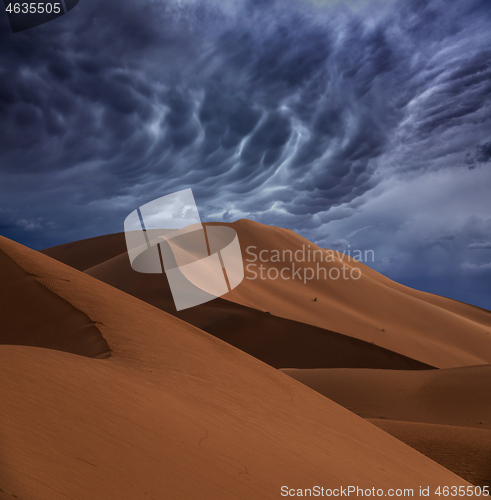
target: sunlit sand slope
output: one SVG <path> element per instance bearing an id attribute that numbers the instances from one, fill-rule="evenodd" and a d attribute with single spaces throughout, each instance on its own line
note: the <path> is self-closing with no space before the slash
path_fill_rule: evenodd
<path id="1" fill-rule="evenodd" d="M 27 346 L 0 345 L 0 397 L 3 405 L 0 414 L 0 488 L 4 497 L 14 496 L 24 499 L 191 499 L 278 499 L 282 485 L 303 488 L 318 484 L 327 487 L 355 484 L 361 487 L 395 488 L 447 485 L 466 485 L 464 481 L 386 433 L 282 373 L 202 331 L 147 304 L 45 256 L 2 238 L 0 247 L 18 266 L 34 275 L 36 281 L 96 322 L 113 353 L 106 359 L 92 359 L 64 352 Z"/>

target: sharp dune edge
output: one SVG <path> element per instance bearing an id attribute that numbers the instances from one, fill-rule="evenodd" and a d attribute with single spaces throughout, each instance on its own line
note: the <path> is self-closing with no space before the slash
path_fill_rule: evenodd
<path id="1" fill-rule="evenodd" d="M 96 324 L 112 352 L 108 359 L 94 359 L 51 349 L 27 346 L 1 345 L 0 482 L 1 498 L 42 499 L 232 499 L 278 498 L 282 484 L 302 489 L 317 484 L 327 487 L 354 484 L 361 487 L 396 488 L 447 485 L 468 485 L 463 480 L 367 422 L 278 371 L 194 327 L 116 289 L 5 238 L 0 238 L 0 252 L 10 257 L 1 261 L 6 270 L 17 265 L 35 279 L 24 282 L 26 287 L 41 285 L 25 308 L 26 316 L 36 308 L 37 296 L 45 308 L 55 307 L 61 298 Z M 43 328 L 59 329 L 59 317 L 54 313 L 43 322 Z M 14 307 L 4 294 L 3 308 Z"/>
<path id="2" fill-rule="evenodd" d="M 491 363 L 491 312 L 441 297 L 414 290 L 394 282 L 362 264 L 341 255 L 332 263 L 324 263 L 328 272 L 331 266 L 341 268 L 343 264 L 362 269 L 362 277 L 358 280 L 328 279 L 310 280 L 306 285 L 300 280 L 251 280 L 246 278 L 236 289 L 223 296 L 226 300 L 277 316 L 335 332 L 379 346 L 424 364 L 440 368 L 447 368 Z M 246 267 L 250 262 L 252 252 L 282 250 L 320 249 L 312 243 L 292 231 L 264 225 L 246 219 L 229 224 L 237 231 Z M 144 289 L 148 286 L 155 290 L 156 277 L 149 275 L 133 277 L 133 286 L 121 277 L 121 270 L 128 266 L 126 255 L 121 255 L 86 270 L 87 273 L 150 302 L 161 293 L 161 287 L 154 293 Z M 280 268 L 291 266 L 289 262 L 262 262 L 266 269 L 272 267 Z M 61 247 L 45 250 L 47 254 L 59 257 L 64 252 Z M 115 254 L 121 247 L 121 239 L 111 234 Z M 154 304 L 169 311 L 173 306 L 169 293 L 168 304 Z M 94 241 L 78 242 L 80 251 L 82 244 L 94 246 Z M 297 267 L 317 265 L 298 262 Z"/>
<path id="3" fill-rule="evenodd" d="M 310 325 L 282 318 L 219 298 L 191 309 L 176 312 L 171 292 L 165 277 L 159 274 L 141 274 L 132 270 L 127 254 L 124 253 L 84 271 L 88 274 L 159 308 L 229 343 L 277 368 L 288 367 L 308 368 L 315 367 L 354 367 L 400 369 L 426 369 L 430 366 L 365 341 Z"/>

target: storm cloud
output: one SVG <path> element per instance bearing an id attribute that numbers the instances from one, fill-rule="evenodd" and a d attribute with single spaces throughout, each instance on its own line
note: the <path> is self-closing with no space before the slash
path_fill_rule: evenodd
<path id="1" fill-rule="evenodd" d="M 346 4 L 287 0 L 182 1 L 84 0 L 70 13 L 43 26 L 17 34 L 10 33 L 6 17 L 0 20 L 0 225 L 2 234 L 37 248 L 120 230 L 125 216 L 141 204 L 179 189 L 192 187 L 203 219 L 229 221 L 244 217 L 293 229 L 325 246 L 352 244 L 375 249 L 380 257 L 374 267 L 411 285 L 432 289 L 433 275 L 457 284 L 479 273 L 489 279 L 488 257 L 481 251 L 490 238 L 491 207 L 482 190 L 490 185 L 491 63 L 491 6 L 488 0 L 392 0 Z M 469 296 L 456 285 L 449 294 L 490 308 L 491 295 Z"/>

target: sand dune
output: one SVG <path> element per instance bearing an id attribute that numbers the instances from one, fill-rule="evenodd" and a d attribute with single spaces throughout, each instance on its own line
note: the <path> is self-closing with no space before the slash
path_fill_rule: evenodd
<path id="1" fill-rule="evenodd" d="M 246 267 L 246 279 L 234 290 L 222 298 L 229 301 L 277 316 L 349 336 L 387 349 L 431 366 L 446 368 L 491 363 L 491 313 L 469 305 L 407 288 L 388 279 L 366 266 L 341 255 L 334 255 L 335 263 L 321 263 L 317 252 L 317 262 L 294 262 L 296 269 L 300 268 L 302 277 L 305 267 L 316 268 L 317 264 L 326 269 L 327 280 L 320 271 L 319 278 L 305 282 L 297 277 L 289 280 L 273 279 L 249 279 L 258 268 Z M 269 268 L 273 270 L 271 276 L 285 267 L 291 270 L 292 263 L 288 261 L 289 253 L 285 254 L 287 262 L 248 262 L 264 250 L 263 258 L 271 258 L 273 250 L 299 252 L 304 248 L 312 252 L 320 248 L 290 230 L 267 226 L 247 220 L 241 220 L 231 224 L 238 234 L 246 266 L 263 264 L 266 278 Z M 156 298 L 164 286 L 150 275 L 119 278 L 118 274 L 125 266 L 121 264 L 128 257 L 123 254 L 109 261 L 97 258 L 98 264 L 86 272 L 167 311 L 173 311 L 170 299 Z M 57 258 L 68 263 L 75 263 L 80 270 L 86 266 L 87 258 L 79 262 L 81 248 L 86 246 L 86 253 L 96 252 L 98 244 L 110 254 L 117 255 L 120 248 L 116 234 L 106 240 L 102 237 L 96 241 L 77 242 L 78 250 L 74 248 L 57 253 Z M 349 268 L 359 267 L 363 274 L 359 280 L 329 279 L 328 272 L 332 266 L 341 269 L 344 264 Z M 54 255 L 52 249 L 45 252 Z M 288 270 L 284 276 L 292 276 Z"/>
<path id="2" fill-rule="evenodd" d="M 477 486 L 488 486 L 491 490 L 491 430 L 410 422 L 405 422 L 386 420 L 369 420 L 374 424 L 468 481 Z"/>
<path id="3" fill-rule="evenodd" d="M 286 367 L 308 368 L 317 367 L 354 367 L 400 369 L 422 369 L 430 366 L 366 342 L 310 325 L 282 318 L 219 298 L 193 308 L 176 312 L 170 289 L 165 276 L 154 274 L 141 274 L 132 270 L 126 252 L 89 269 L 84 272 L 121 290 L 161 309 L 233 345 L 267 363 L 277 368 Z"/>
<path id="4" fill-rule="evenodd" d="M 281 370 L 289 375 L 368 420 L 387 432 L 474 484 L 480 486 L 491 486 L 491 392 L 491 365 L 482 366 L 425 371 L 364 370 L 360 369 Z"/>
<path id="5" fill-rule="evenodd" d="M 2 495 L 28 499 L 180 499 L 256 499 L 279 498 L 282 484 L 301 489 L 319 484 L 325 487 L 353 484 L 367 488 L 409 487 L 468 484 L 466 482 L 374 426 L 271 367 L 188 324 L 103 283 L 2 237 L 0 247 L 11 259 L 1 264 L 8 269 L 12 261 L 30 274 L 41 287 L 35 294 L 55 295 L 92 319 L 113 351 L 108 359 L 92 359 L 69 353 L 27 346 L 0 345 L 1 448 L 0 461 Z M 57 328 L 56 318 L 47 317 L 45 327 Z M 26 305 L 25 315 L 37 313 Z M 7 296 L 2 309 L 11 307 Z M 27 289 L 34 284 L 28 281 L 23 284 Z"/>
<path id="6" fill-rule="evenodd" d="M 359 280 L 325 279 L 321 271 L 320 278 L 305 282 L 298 279 L 286 281 L 278 279 L 246 280 L 223 298 L 263 311 L 266 306 L 273 314 L 349 335 L 375 344 L 431 365 L 442 368 L 491 363 L 491 313 L 475 307 L 410 289 L 388 279 L 364 265 L 335 255 L 336 262 L 324 264 L 328 272 L 331 267 L 359 267 L 363 274 Z M 304 248 L 312 252 L 319 247 L 291 231 L 242 220 L 233 224 L 239 235 L 240 242 L 246 259 L 252 260 L 250 253 L 257 255 L 260 250 L 268 250 L 263 256 L 271 256 L 274 249 L 300 251 Z M 272 268 L 280 269 L 291 266 L 290 262 L 262 262 L 267 269 Z M 318 262 L 297 263 L 295 267 L 316 267 Z M 246 251 L 252 245 L 258 249 Z"/>
<path id="7" fill-rule="evenodd" d="M 372 419 L 381 418 L 385 419 L 491 429 L 491 365 L 482 366 L 435 370 L 415 371 L 396 371 L 361 369 L 339 369 L 281 370 L 289 375 L 361 416 Z"/>

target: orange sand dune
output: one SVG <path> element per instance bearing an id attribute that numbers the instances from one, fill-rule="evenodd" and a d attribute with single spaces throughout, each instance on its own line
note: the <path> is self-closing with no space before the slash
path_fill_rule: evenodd
<path id="1" fill-rule="evenodd" d="M 230 224 L 238 233 L 246 268 L 246 278 L 238 287 L 223 298 L 245 306 L 277 316 L 336 332 L 371 343 L 429 365 L 444 368 L 491 363 L 491 313 L 466 304 L 414 290 L 391 281 L 368 267 L 340 255 L 334 255 L 335 262 L 320 263 L 319 251 L 316 255 L 316 262 L 294 262 L 296 270 L 300 268 L 302 277 L 288 280 L 274 279 L 247 279 L 260 269 L 249 266 L 259 264 L 264 265 L 266 278 L 269 269 L 290 269 L 283 275 L 291 277 L 292 262 L 284 251 L 300 252 L 304 249 L 312 253 L 320 248 L 292 231 L 264 225 L 245 219 Z M 106 240 L 102 237 L 96 241 L 88 240 L 77 242 L 79 249 L 86 247 L 86 253 L 99 252 L 98 245 L 111 255 L 117 255 L 121 248 L 117 235 L 109 235 Z M 124 285 L 126 291 L 152 303 L 161 299 L 150 298 L 150 293 L 141 291 L 152 278 L 148 275 L 132 278 L 139 285 Z M 343 266 L 362 269 L 362 276 L 359 280 L 329 279 L 328 271 L 334 266 L 341 270 Z M 56 257 L 81 269 L 86 267 L 87 256 L 82 257 L 72 248 L 62 255 L 59 251 Z M 108 262 L 104 270 L 94 267 L 87 272 L 118 287 L 117 270 L 111 270 Z M 317 264 L 326 270 L 326 280 L 323 272 L 319 271 L 319 279 L 303 282 L 303 272 L 306 267 L 316 268 Z M 263 250 L 267 250 L 262 257 L 271 259 L 273 250 L 278 250 L 286 262 L 249 262 Z M 93 257 L 98 264 L 104 259 Z"/>
<path id="2" fill-rule="evenodd" d="M 451 369 L 416 371 L 395 371 L 363 369 L 338 369 L 282 370 L 287 374 L 359 415 L 371 419 L 385 419 L 491 429 L 491 365 Z"/>
<path id="3" fill-rule="evenodd" d="M 473 484 L 491 489 L 491 430 L 487 429 L 468 428 L 421 423 L 384 420 L 369 420 L 374 424 L 468 481 Z"/>
<path id="4" fill-rule="evenodd" d="M 34 293 L 45 295 L 45 300 L 64 300 L 97 324 L 113 353 L 108 359 L 92 359 L 64 352 L 27 346 L 0 345 L 0 397 L 3 405 L 0 414 L 0 488 L 5 498 L 38 499 L 173 499 L 279 499 L 281 485 L 300 488 L 315 486 L 336 487 L 352 484 L 366 488 L 417 488 L 422 484 L 434 490 L 438 485 L 468 485 L 463 480 L 367 422 L 269 366 L 182 321 L 78 271 L 1 237 L 0 248 L 11 260 L 1 262 L 4 269 L 15 264 L 32 275 L 41 288 Z M 57 318 L 46 317 L 44 327 L 57 329 Z M 24 315 L 38 314 L 26 304 Z M 2 311 L 12 306 L 6 296 Z M 34 283 L 25 282 L 26 291 Z"/>
<path id="5" fill-rule="evenodd" d="M 265 362 L 277 368 L 286 367 L 308 368 L 317 367 L 356 367 L 398 369 L 423 369 L 429 366 L 367 342 L 310 325 L 278 317 L 219 298 L 196 307 L 176 312 L 170 289 L 166 277 L 158 274 L 143 274 L 133 271 L 126 252 L 87 270 L 86 273 L 178 317 L 183 320 L 233 345 Z"/>
<path id="6" fill-rule="evenodd" d="M 386 278 L 363 264 L 334 256 L 336 262 L 320 264 L 320 256 L 316 253 L 317 262 L 295 263 L 297 268 L 325 266 L 328 272 L 331 267 L 359 267 L 362 271 L 362 276 L 359 280 L 347 279 L 324 279 L 324 274 L 320 271 L 320 278 L 309 281 L 304 284 L 303 280 L 245 279 L 241 285 L 223 297 L 259 310 L 267 308 L 272 314 L 328 329 L 367 341 L 431 365 L 441 368 L 491 363 L 491 313 L 475 307 L 410 289 Z M 262 250 L 267 250 L 263 257 L 271 256 L 274 249 L 300 251 L 304 248 L 311 251 L 320 248 L 294 232 L 249 221 L 241 220 L 231 225 L 237 230 L 245 259 L 252 260 Z M 280 270 L 291 265 L 290 261 L 260 263 L 258 259 L 255 263 L 245 261 L 246 265 L 259 264 Z M 246 272 L 246 278 L 254 274 Z"/>

